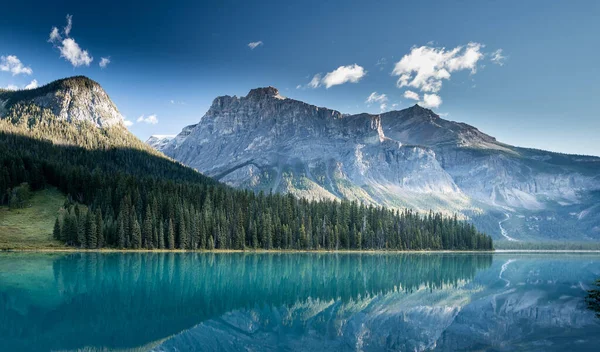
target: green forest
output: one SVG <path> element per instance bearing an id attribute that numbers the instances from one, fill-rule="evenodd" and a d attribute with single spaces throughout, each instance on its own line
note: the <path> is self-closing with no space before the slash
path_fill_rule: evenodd
<path id="1" fill-rule="evenodd" d="M 31 193 L 49 186 L 56 187 L 68 197 L 56 220 L 53 231 L 54 237 L 67 245 L 80 248 L 159 249 L 285 249 L 304 250 L 308 249 L 339 250 L 360 249 L 393 250 L 489 250 L 493 247 L 491 238 L 477 231 L 474 226 L 455 217 L 445 217 L 438 213 L 420 214 L 411 210 L 398 211 L 346 201 L 310 201 L 289 195 L 254 193 L 225 186 L 150 149 L 121 126 L 105 129 L 98 128 L 87 122 L 70 122 L 56 119 L 51 113 L 36 106 L 15 104 L 0 122 L 0 204 L 15 208 L 27 206 L 27 200 Z"/>

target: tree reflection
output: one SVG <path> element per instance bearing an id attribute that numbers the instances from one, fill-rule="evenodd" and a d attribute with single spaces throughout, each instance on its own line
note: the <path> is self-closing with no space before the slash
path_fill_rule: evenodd
<path id="1" fill-rule="evenodd" d="M 488 268 L 493 260 L 490 254 L 462 255 L 458 254 L 272 254 L 157 253 L 76 253 L 53 260 L 54 292 L 47 292 L 59 296 L 58 304 L 51 307 L 38 306 L 18 307 L 10 294 L 0 292 L 0 341 L 19 350 L 35 350 L 40 348 L 51 350 L 77 349 L 87 346 L 113 348 L 131 348 L 145 345 L 180 332 L 206 320 L 215 318 L 234 310 L 266 306 L 274 307 L 289 306 L 309 300 L 335 300 L 343 302 L 396 291 L 411 292 L 419 288 L 437 289 L 456 285 L 472 279 L 478 270 Z"/>
<path id="2" fill-rule="evenodd" d="M 592 289 L 588 291 L 588 296 L 586 297 L 586 301 L 589 309 L 595 312 L 597 317 L 600 318 L 600 279 L 597 279 L 594 284 L 595 288 Z"/>

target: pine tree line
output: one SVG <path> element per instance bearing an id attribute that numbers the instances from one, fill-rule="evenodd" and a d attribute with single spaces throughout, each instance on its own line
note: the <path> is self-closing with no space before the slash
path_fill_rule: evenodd
<path id="1" fill-rule="evenodd" d="M 140 149 L 109 146 L 93 149 L 59 145 L 20 134 L 3 132 L 0 136 L 0 192 L 4 195 L 11 194 L 11 190 L 25 182 L 35 191 L 51 184 L 70 196 L 54 225 L 54 237 L 70 245 L 87 248 L 184 249 L 325 249 L 332 250 L 355 249 L 416 250 L 463 249 L 485 250 L 493 248 L 491 238 L 477 231 L 473 225 L 434 212 L 424 216 L 410 210 L 398 211 L 346 201 L 309 201 L 288 195 L 255 193 L 248 191 L 232 189 L 175 162 Z M 78 137 L 74 135 L 67 138 L 75 141 Z M 0 201 L 6 204 L 7 200 L 5 195 Z M 96 132 L 87 135 L 94 137 Z"/>

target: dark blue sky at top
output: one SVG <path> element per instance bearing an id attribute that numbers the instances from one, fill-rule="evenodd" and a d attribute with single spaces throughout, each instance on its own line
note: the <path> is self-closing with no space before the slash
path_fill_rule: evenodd
<path id="1" fill-rule="evenodd" d="M 434 110 L 450 119 L 469 123 L 507 143 L 565 152 L 600 155 L 599 78 L 600 1 L 557 2 L 539 1 L 278 1 L 163 1 L 131 2 L 110 0 L 101 2 L 63 1 L 25 1 L 3 3 L 0 18 L 0 56 L 14 55 L 34 72 L 30 75 L 0 72 L 0 87 L 11 85 L 23 87 L 35 78 L 41 85 L 59 78 L 75 75 L 85 75 L 101 83 L 127 119 L 135 122 L 139 116 L 157 115 L 158 124 L 134 123 L 129 129 L 144 140 L 151 134 L 176 134 L 183 126 L 198 122 L 217 95 L 246 95 L 250 88 L 270 85 L 279 88 L 282 95 L 349 113 L 380 112 L 379 105 L 365 103 L 372 91 L 388 95 L 387 110 L 407 108 L 416 102 L 402 97 L 407 88 L 398 88 L 392 72 L 394 65 L 415 46 L 443 47 L 450 49 L 473 42 L 484 44 L 485 58 L 479 61 L 475 75 L 466 70 L 454 72 L 438 93 L 444 102 Z M 94 58 L 90 65 L 76 67 L 61 57 L 57 48 L 47 42 L 51 27 L 65 27 L 67 13 L 73 16 L 72 38 Z M 304 87 L 316 73 L 326 74 L 339 67 L 358 63 L 367 73 L 359 82 L 312 89 Z M 492 64 L 489 54 L 501 48 L 506 58 L 503 66 Z M 111 63 L 102 70 L 98 65 L 102 57 L 110 57 Z M 251 50 L 247 43 L 258 41 L 264 44 Z"/>

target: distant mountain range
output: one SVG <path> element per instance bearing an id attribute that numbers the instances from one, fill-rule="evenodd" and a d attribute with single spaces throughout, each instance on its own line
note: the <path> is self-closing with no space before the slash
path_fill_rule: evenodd
<path id="1" fill-rule="evenodd" d="M 410 207 L 423 211 L 434 210 L 449 213 L 460 213 L 496 239 L 511 241 L 584 241 L 600 239 L 600 157 L 570 155 L 517 147 L 505 144 L 467 124 L 445 120 L 430 110 L 416 105 L 407 109 L 375 115 L 371 114 L 345 115 L 337 111 L 312 105 L 284 97 L 273 87 L 252 89 L 246 97 L 218 96 L 197 125 L 186 126 L 178 136 L 152 136 L 147 143 L 171 157 L 209 176 L 233 186 L 257 191 L 291 193 L 299 197 L 355 200 L 369 204 L 398 208 Z"/>
<path id="2" fill-rule="evenodd" d="M 364 203 L 401 209 L 406 207 L 425 212 L 430 210 L 461 214 L 498 240 L 515 241 L 596 241 L 600 239 L 600 157 L 569 155 L 516 147 L 505 144 L 469 125 L 443 119 L 430 110 L 418 106 L 377 115 L 367 114 L 349 115 L 284 97 L 273 87 L 253 89 L 246 97 L 219 96 L 198 124 L 185 127 L 177 136 L 152 136 L 145 144 L 129 133 L 117 108 L 99 84 L 82 76 L 56 81 L 34 90 L 10 91 L 0 90 L 0 119 L 10 122 L 6 128 L 51 141 L 56 144 L 81 146 L 89 149 L 123 147 L 146 151 L 158 155 L 152 148 L 213 178 L 232 186 L 256 191 L 286 193 L 311 199 L 350 199 Z"/>
<path id="3" fill-rule="evenodd" d="M 0 224 L 0 237 L 2 248 L 13 249 L 21 239 L 32 238 L 22 245 L 28 248 L 67 245 L 80 248 L 183 249 L 318 249 L 339 250 L 349 249 L 398 250 L 444 249 L 451 250 L 489 250 L 493 248 L 492 239 L 470 224 L 437 213 L 427 216 L 410 211 L 397 212 L 393 209 L 380 209 L 349 201 L 309 201 L 282 194 L 264 194 L 238 190 L 215 181 L 151 148 L 129 132 L 120 113 L 99 84 L 85 77 L 74 77 L 56 81 L 38 89 L 0 92 L 0 206 L 18 209 L 34 204 L 32 194 L 40 195 L 34 202 L 47 214 L 56 214 L 56 219 L 40 223 L 32 219 L 31 233 L 11 228 L 15 235 L 7 240 Z M 356 128 L 368 130 L 376 127 L 376 123 L 343 118 L 347 130 L 337 130 L 337 119 L 326 133 L 353 136 Z M 50 187 L 58 189 L 66 199 L 62 208 L 58 209 L 41 196 L 40 191 Z M 366 143 L 379 138 L 376 130 L 364 138 Z M 4 218 L 18 213 L 9 211 L 2 214 Z M 156 138 L 159 147 L 165 138 Z"/>

